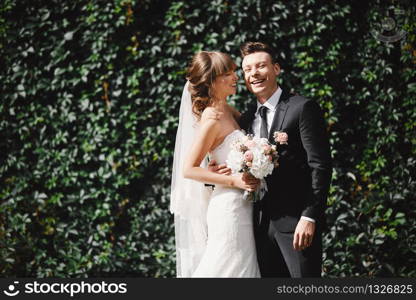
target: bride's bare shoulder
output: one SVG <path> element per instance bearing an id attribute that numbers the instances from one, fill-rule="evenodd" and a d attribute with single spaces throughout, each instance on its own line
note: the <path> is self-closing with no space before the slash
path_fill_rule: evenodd
<path id="1" fill-rule="evenodd" d="M 201 118 L 201 124 L 202 122 L 211 121 L 218 121 L 220 120 L 222 115 L 223 115 L 223 112 L 219 111 L 217 108 L 213 107 L 206 107 L 202 113 Z"/>
<path id="2" fill-rule="evenodd" d="M 239 119 L 241 115 L 241 114 L 235 107 L 228 104 L 227 103 L 228 109 L 231 113 L 235 119 Z"/>

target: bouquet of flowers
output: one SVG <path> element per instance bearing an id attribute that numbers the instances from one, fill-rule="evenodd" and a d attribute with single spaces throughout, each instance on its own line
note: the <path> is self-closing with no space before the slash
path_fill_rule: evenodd
<path id="1" fill-rule="evenodd" d="M 274 168 L 278 166 L 278 160 L 279 156 L 276 149 L 276 145 L 271 145 L 266 138 L 259 138 L 252 135 L 245 135 L 240 139 L 235 141 L 232 145 L 226 161 L 228 167 L 231 169 L 232 173 L 238 173 L 245 172 L 250 174 L 256 178 L 262 180 L 262 186 L 265 186 L 264 178 L 272 173 Z M 256 201 L 256 195 L 252 192 L 246 192 L 244 194 L 244 198 L 252 201 Z"/>

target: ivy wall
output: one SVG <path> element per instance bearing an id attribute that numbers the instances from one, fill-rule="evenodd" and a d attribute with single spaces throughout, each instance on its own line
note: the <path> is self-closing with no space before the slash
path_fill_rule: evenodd
<path id="1" fill-rule="evenodd" d="M 334 162 L 333 180 L 327 210 L 329 226 L 324 238 L 325 257 L 323 275 L 329 277 L 361 276 L 368 277 L 416 277 L 416 135 L 416 8 L 413 1 L 346 1 L 201 0 L 189 1 L 137 0 L 31 1 L 3 0 L 0 5 L 0 275 L 4 277 L 22 276 L 45 277 L 174 277 L 175 269 L 173 217 L 169 212 L 170 175 L 180 99 L 186 66 L 197 50 L 219 50 L 229 53 L 240 66 L 239 47 L 245 41 L 260 40 L 271 44 L 277 51 L 283 72 L 279 80 L 280 84 L 318 102 L 325 111 Z M 240 74 L 238 94 L 229 100 L 242 111 L 255 99 L 247 92 Z M 396 42 L 382 42 L 375 32 L 388 36 L 406 34 Z M 385 17 L 388 13 L 395 22 L 395 28 L 386 28 Z"/>

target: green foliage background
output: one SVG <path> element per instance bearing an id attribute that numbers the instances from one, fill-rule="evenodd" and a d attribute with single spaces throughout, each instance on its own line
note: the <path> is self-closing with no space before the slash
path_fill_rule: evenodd
<path id="1" fill-rule="evenodd" d="M 174 1 L 151 0 L 77 1 L 37 0 L 30 1 L 2 0 L 0 8 L 0 276 L 73 277 L 133 276 L 138 277 L 175 277 L 173 219 L 169 212 L 170 172 L 180 97 L 184 81 L 184 71 L 193 53 L 202 49 L 229 52 L 240 65 L 239 50 L 240 43 L 251 40 L 264 40 L 277 49 L 283 72 L 280 79 L 281 84 L 319 102 L 324 110 L 331 138 L 334 172 L 327 213 L 330 227 L 324 238 L 325 258 L 323 275 L 329 277 L 364 276 L 415 277 L 416 273 L 416 187 L 415 183 L 416 131 L 416 75 L 415 6 L 412 1 L 328 1 L 216 0 Z M 407 31 L 407 37 L 395 43 L 381 43 L 370 33 L 390 6 L 402 8 L 405 14 L 396 17 L 399 27 Z M 242 111 L 254 98 L 246 91 L 240 74 L 239 93 L 230 100 Z"/>

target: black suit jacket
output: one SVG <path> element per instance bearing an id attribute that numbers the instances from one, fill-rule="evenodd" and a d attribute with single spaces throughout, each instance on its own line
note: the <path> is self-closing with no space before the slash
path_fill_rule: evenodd
<path id="1" fill-rule="evenodd" d="M 288 145 L 278 145 L 279 159 L 279 167 L 274 170 L 272 174 L 266 177 L 268 192 L 262 200 L 262 207 L 271 218 L 280 232 L 293 232 L 301 216 L 313 218 L 321 229 L 326 226 L 325 211 L 332 170 L 329 143 L 325 123 L 322 112 L 318 104 L 301 96 L 290 94 L 286 89 L 282 89 L 282 94 L 279 101 L 269 135 L 269 141 L 275 145 L 273 135 L 275 131 L 282 131 L 288 133 Z M 240 118 L 240 126 L 248 132 L 252 131 L 251 126 L 255 116 L 257 106 L 255 102 Z"/>

